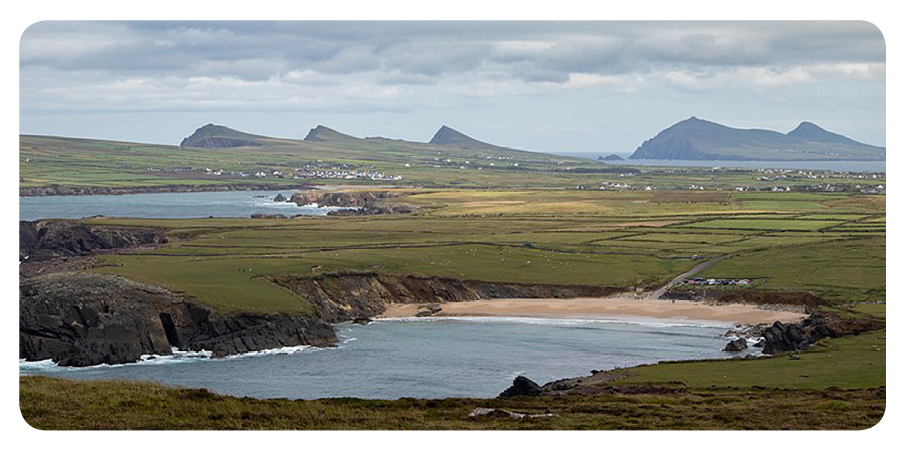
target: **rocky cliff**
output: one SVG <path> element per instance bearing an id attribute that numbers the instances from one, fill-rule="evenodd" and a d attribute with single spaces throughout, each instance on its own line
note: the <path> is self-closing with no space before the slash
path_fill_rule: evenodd
<path id="1" fill-rule="evenodd" d="M 141 227 L 128 227 L 82 224 L 69 221 L 20 221 L 20 261 L 25 260 L 32 262 L 42 261 L 64 256 L 83 256 L 101 250 L 109 250 L 167 243 L 164 229 Z"/>
<path id="2" fill-rule="evenodd" d="M 388 191 L 362 191 L 340 192 L 312 190 L 305 190 L 294 193 L 288 201 L 296 204 L 300 206 L 311 204 L 316 204 L 320 206 L 339 207 L 363 207 L 375 204 L 391 198 L 400 197 L 399 193 Z"/>
<path id="3" fill-rule="evenodd" d="M 313 304 L 320 318 L 328 322 L 341 322 L 360 317 L 371 317 L 383 313 L 389 303 L 423 303 L 452 302 L 500 298 L 564 298 L 608 296 L 621 291 L 617 288 L 598 286 L 574 286 L 539 284 L 509 283 L 409 275 L 389 275 L 370 272 L 366 273 L 330 274 L 310 277 L 290 276 L 273 278 L 272 281 L 293 291 Z"/>
<path id="4" fill-rule="evenodd" d="M 143 354 L 170 355 L 172 346 L 184 350 L 210 350 L 215 357 L 264 349 L 302 345 L 329 345 L 336 342 L 335 332 L 329 324 L 314 317 L 247 313 L 230 315 L 221 315 L 178 294 L 156 286 L 140 283 L 116 276 L 75 272 L 62 272 L 23 280 L 20 284 L 20 357 L 29 361 L 51 359 L 63 366 L 86 366 L 100 364 L 118 364 L 138 361 Z"/>
<path id="5" fill-rule="evenodd" d="M 416 208 L 410 206 L 391 203 L 391 199 L 396 199 L 408 194 L 391 191 L 360 191 L 338 192 L 311 190 L 305 190 L 294 193 L 288 201 L 301 206 L 312 204 L 323 206 L 349 208 L 356 209 L 331 211 L 328 215 L 363 215 L 386 214 L 402 214 L 415 212 Z"/>

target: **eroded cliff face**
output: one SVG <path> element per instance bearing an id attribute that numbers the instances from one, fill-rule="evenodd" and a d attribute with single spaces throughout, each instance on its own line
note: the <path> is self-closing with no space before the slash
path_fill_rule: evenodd
<path id="1" fill-rule="evenodd" d="M 210 350 L 216 357 L 252 351 L 288 346 L 307 345 L 326 346 L 337 342 L 332 326 L 316 317 L 248 313 L 221 315 L 206 307 L 165 289 L 115 276 L 80 272 L 60 272 L 22 280 L 20 284 L 20 358 L 32 361 L 50 359 L 64 366 L 87 366 L 101 364 L 118 364 L 138 361 L 143 354 L 170 355 L 172 346 L 184 350 Z"/>
<path id="2" fill-rule="evenodd" d="M 344 210 L 331 211 L 328 215 L 365 215 L 388 214 L 404 214 L 416 212 L 417 208 L 410 205 L 400 204 L 393 200 L 408 195 L 407 193 L 391 191 L 360 191 L 338 192 L 311 190 L 303 190 L 293 194 L 288 201 L 301 206 L 312 204 L 323 206 L 349 208 Z"/>
<path id="3" fill-rule="evenodd" d="M 574 286 L 494 282 L 410 275 L 406 276 L 385 275 L 373 272 L 368 273 L 328 274 L 311 277 L 292 276 L 271 278 L 273 282 L 291 290 L 312 303 L 321 319 L 333 323 L 346 321 L 361 317 L 372 317 L 383 313 L 389 303 L 422 303 L 453 302 L 500 298 L 555 298 L 600 297 L 620 292 L 619 288 L 596 286 Z"/>
<path id="4" fill-rule="evenodd" d="M 139 227 L 126 227 L 80 224 L 68 221 L 20 221 L 20 261 L 27 259 L 31 262 L 42 261 L 64 256 L 83 256 L 102 250 L 111 250 L 162 244 L 167 242 L 164 229 Z"/>
<path id="5" fill-rule="evenodd" d="M 388 191 L 362 191 L 340 192 L 313 190 L 303 190 L 295 193 L 290 197 L 289 202 L 293 202 L 300 206 L 317 203 L 319 206 L 342 207 L 363 207 L 379 203 L 387 199 L 399 197 L 399 193 Z"/>

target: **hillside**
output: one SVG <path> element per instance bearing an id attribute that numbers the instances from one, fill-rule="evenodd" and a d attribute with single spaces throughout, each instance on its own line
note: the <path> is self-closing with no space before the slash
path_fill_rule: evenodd
<path id="1" fill-rule="evenodd" d="M 500 147 L 477 140 L 443 124 L 428 143 L 432 144 L 454 146 L 465 148 L 486 149 L 499 149 Z"/>
<path id="2" fill-rule="evenodd" d="M 358 138 L 321 125 L 310 130 L 304 139 L 275 138 L 236 130 L 222 125 L 207 124 L 194 131 L 177 146 L 52 136 L 21 135 L 19 150 L 20 188 L 32 190 L 24 195 L 57 195 L 84 188 L 94 189 L 78 193 L 123 193 L 207 190 L 226 188 L 263 189 L 262 184 L 278 186 L 299 185 L 303 182 L 361 184 L 376 182 L 407 185 L 464 186 L 523 185 L 526 179 L 522 174 L 533 173 L 529 181 L 545 184 L 574 185 L 578 182 L 562 170 L 568 167 L 579 168 L 594 167 L 591 161 L 500 147 L 475 141 L 460 133 L 465 139 L 445 144 L 415 142 L 379 137 Z M 278 178 L 271 176 L 275 171 L 289 176 Z M 550 177 L 538 177 L 537 172 L 546 172 Z"/>
<path id="3" fill-rule="evenodd" d="M 180 147 L 216 148 L 233 147 L 256 146 L 261 145 L 261 140 L 263 137 L 238 131 L 227 127 L 210 123 L 199 128 L 191 135 L 182 140 Z"/>
<path id="4" fill-rule="evenodd" d="M 885 160 L 885 148 L 865 144 L 826 130 L 810 122 L 803 122 L 794 130 L 786 134 L 770 130 L 733 128 L 716 123 L 691 117 L 662 131 L 653 138 L 646 141 L 631 155 L 629 159 L 721 160 L 851 160 Z"/>

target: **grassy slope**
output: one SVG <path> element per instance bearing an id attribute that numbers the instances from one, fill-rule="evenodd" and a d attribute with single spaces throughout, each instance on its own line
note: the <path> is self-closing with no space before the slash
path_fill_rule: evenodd
<path id="1" fill-rule="evenodd" d="M 216 395 L 201 389 L 168 388 L 148 383 L 105 381 L 72 381 L 40 377 L 20 377 L 20 408 L 25 419 L 31 426 L 41 429 L 866 429 L 880 421 L 885 407 L 885 390 L 832 391 L 696 390 L 686 393 L 659 395 L 607 395 L 548 397 L 527 397 L 504 400 L 495 399 L 395 400 L 328 399 L 311 401 L 261 400 Z M 491 417 L 468 420 L 467 415 L 476 407 L 500 408 L 525 413 L 555 415 L 551 417 L 518 420 Z"/>
<path id="2" fill-rule="evenodd" d="M 257 139 L 260 146 L 233 148 L 203 149 L 161 145 L 59 137 L 22 135 L 20 139 L 19 157 L 20 187 L 32 187 L 52 185 L 113 187 L 255 183 L 283 185 L 299 182 L 288 179 L 216 176 L 187 172 L 149 172 L 147 168 L 164 169 L 181 166 L 253 173 L 259 170 L 278 170 L 286 172 L 309 163 L 351 164 L 402 176 L 404 180 L 393 183 L 401 185 L 481 187 L 552 187 L 599 186 L 601 181 L 628 182 L 635 185 L 686 186 L 694 184 L 712 187 L 765 186 L 825 183 L 861 184 L 886 184 L 884 179 L 854 179 L 828 178 L 819 180 L 793 179 L 771 182 L 759 180 L 761 173 L 744 171 L 716 171 L 692 168 L 640 168 L 643 173 L 627 178 L 617 173 L 584 173 L 570 169 L 612 168 L 594 161 L 500 148 L 470 149 L 382 139 L 346 139 L 333 142 L 315 142 L 263 137 Z M 316 180 L 328 184 L 387 184 L 387 181 L 335 180 Z"/>
<path id="3" fill-rule="evenodd" d="M 799 360 L 793 360 L 786 356 L 755 360 L 733 360 L 663 364 L 616 370 L 628 376 L 622 383 L 658 383 L 680 381 L 692 387 L 701 388 L 713 386 L 726 387 L 744 387 L 759 386 L 769 388 L 794 389 L 826 389 L 832 387 L 846 389 L 870 388 L 886 386 L 886 331 L 880 331 L 825 341 L 810 351 L 798 353 Z"/>

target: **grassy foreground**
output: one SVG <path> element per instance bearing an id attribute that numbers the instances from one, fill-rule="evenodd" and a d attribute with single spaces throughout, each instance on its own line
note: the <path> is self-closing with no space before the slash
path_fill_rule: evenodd
<path id="1" fill-rule="evenodd" d="M 885 389 L 853 390 L 769 390 L 747 389 L 701 390 L 660 395 L 638 394 L 604 394 L 584 396 L 526 397 L 505 400 L 495 399 L 394 400 L 328 399 L 311 401 L 261 400 L 217 395 L 202 389 L 169 388 L 149 383 L 106 381 L 77 382 L 59 379 L 20 376 L 20 406 L 24 419 L 37 429 L 527 429 L 866 429 L 879 422 L 885 409 Z M 554 414 L 550 417 L 519 419 L 491 417 L 469 419 L 467 415 L 477 407 L 502 409 L 531 414 Z"/>
<path id="2" fill-rule="evenodd" d="M 263 400 L 218 395 L 202 389 L 172 388 L 150 383 L 111 381 L 76 381 L 34 376 L 20 377 L 20 410 L 31 426 L 42 429 L 866 429 L 880 421 L 885 411 L 885 330 L 826 342 L 814 350 L 799 353 L 797 361 L 783 355 L 772 358 L 660 364 L 610 371 L 614 385 L 667 386 L 665 393 L 609 393 L 503 399 L 386 400 L 332 399 L 297 401 L 283 399 Z M 468 414 L 478 407 L 503 409 L 527 414 L 555 414 L 551 417 L 516 420 L 496 417 L 469 419 Z"/>

